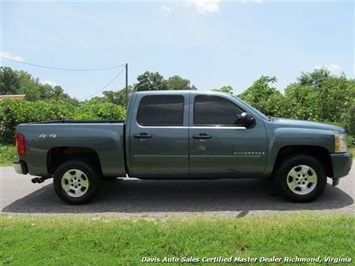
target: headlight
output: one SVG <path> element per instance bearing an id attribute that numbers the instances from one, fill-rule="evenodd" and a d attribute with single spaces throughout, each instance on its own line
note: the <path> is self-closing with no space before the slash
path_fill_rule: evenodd
<path id="1" fill-rule="evenodd" d="M 345 134 L 335 134 L 335 152 L 346 152 L 347 150 L 347 135 Z"/>

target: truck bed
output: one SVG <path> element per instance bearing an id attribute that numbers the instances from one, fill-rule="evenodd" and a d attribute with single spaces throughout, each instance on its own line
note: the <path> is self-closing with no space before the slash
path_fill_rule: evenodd
<path id="1" fill-rule="evenodd" d="M 51 175 L 51 166 L 59 162 L 54 161 L 50 158 L 55 158 L 61 160 L 68 156 L 82 158 L 89 157 L 93 157 L 100 162 L 102 173 L 105 176 L 126 176 L 124 149 L 124 121 L 106 121 L 82 120 L 78 121 L 72 120 L 65 120 L 63 121 L 50 121 L 34 123 L 22 124 L 18 126 L 18 133 L 24 135 L 26 140 L 26 153 L 25 158 L 27 170 L 31 175 L 46 176 Z"/>

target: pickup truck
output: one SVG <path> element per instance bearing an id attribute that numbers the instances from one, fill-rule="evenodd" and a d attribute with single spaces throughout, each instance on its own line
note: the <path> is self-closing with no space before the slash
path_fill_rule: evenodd
<path id="1" fill-rule="evenodd" d="M 22 124 L 18 125 L 16 137 L 19 160 L 13 164 L 17 173 L 38 176 L 31 181 L 40 183 L 49 178 L 53 178 L 54 189 L 60 199 L 70 204 L 84 204 L 93 198 L 99 190 L 102 180 L 120 177 L 131 177 L 143 179 L 214 179 L 237 178 L 269 178 L 279 193 L 292 202 L 309 202 L 318 198 L 326 188 L 328 176 L 332 179 L 333 185 L 337 185 L 340 178 L 348 175 L 352 165 L 352 155 L 347 152 L 347 137 L 343 128 L 326 124 L 304 121 L 268 117 L 241 100 L 229 94 L 214 92 L 184 91 L 150 91 L 135 93 L 130 100 L 125 121 L 54 121 Z"/>

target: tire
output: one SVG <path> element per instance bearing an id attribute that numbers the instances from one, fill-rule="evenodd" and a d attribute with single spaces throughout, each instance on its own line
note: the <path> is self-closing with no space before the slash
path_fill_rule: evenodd
<path id="1" fill-rule="evenodd" d="M 296 154 L 286 158 L 279 164 L 274 177 L 274 184 L 279 193 L 292 202 L 302 203 L 314 201 L 316 199 L 324 192 L 327 182 L 326 172 L 322 164 L 316 158 L 306 155 Z"/>
<path id="2" fill-rule="evenodd" d="M 53 184 L 54 184 L 54 189 L 59 198 L 65 202 L 69 204 L 78 205 L 84 204 L 88 202 L 97 194 L 100 189 L 101 183 L 101 176 L 98 171 L 87 162 L 78 160 L 73 160 L 65 162 L 59 166 L 55 172 Z"/>

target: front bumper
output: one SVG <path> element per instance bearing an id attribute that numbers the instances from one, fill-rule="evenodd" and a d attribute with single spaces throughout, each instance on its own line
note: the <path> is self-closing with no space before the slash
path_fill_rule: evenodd
<path id="1" fill-rule="evenodd" d="M 16 173 L 25 175 L 28 174 L 27 166 L 25 162 L 20 160 L 16 162 L 13 162 L 13 166 L 16 172 Z"/>
<path id="2" fill-rule="evenodd" d="M 331 154 L 331 157 L 333 169 L 333 179 L 335 179 L 343 177 L 349 174 L 350 170 L 352 166 L 353 161 L 352 154 L 348 153 L 337 153 L 335 154 Z"/>

